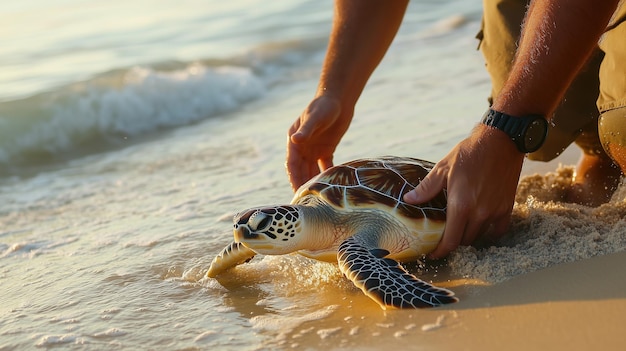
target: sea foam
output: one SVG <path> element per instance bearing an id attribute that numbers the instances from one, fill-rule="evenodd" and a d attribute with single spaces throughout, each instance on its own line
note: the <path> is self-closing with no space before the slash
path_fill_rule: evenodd
<path id="1" fill-rule="evenodd" d="M 2 103 L 0 107 L 0 164 L 13 164 L 30 159 L 37 160 L 61 157 L 65 153 L 78 153 L 109 144 L 119 144 L 129 138 L 164 129 L 185 125 L 231 111 L 263 95 L 266 89 L 266 83 L 248 67 L 225 66 L 211 67 L 196 62 L 176 70 L 164 71 L 139 66 L 104 74 L 84 82 L 76 83 L 59 89 L 22 100 Z"/>

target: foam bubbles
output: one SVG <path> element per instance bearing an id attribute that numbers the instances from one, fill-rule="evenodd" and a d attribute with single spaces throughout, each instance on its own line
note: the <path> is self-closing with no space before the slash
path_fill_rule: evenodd
<path id="1" fill-rule="evenodd" d="M 77 336 L 73 334 L 65 334 L 63 335 L 45 335 L 41 337 L 35 345 L 39 347 L 50 347 L 65 344 L 75 343 L 77 340 Z"/>
<path id="2" fill-rule="evenodd" d="M 434 323 L 429 323 L 422 325 L 421 330 L 425 332 L 432 331 L 433 331 L 440 328 L 444 326 L 445 315 L 439 315 Z"/>
<path id="3" fill-rule="evenodd" d="M 111 328 L 103 332 L 95 333 L 93 336 L 96 338 L 111 338 L 123 336 L 127 334 L 128 333 L 124 331 L 117 328 Z"/>
<path id="4" fill-rule="evenodd" d="M 317 330 L 317 335 L 322 339 L 326 339 L 338 333 L 342 330 L 342 327 L 333 327 L 335 328 L 331 328 L 321 329 Z"/>
<path id="5" fill-rule="evenodd" d="M 208 342 L 216 338 L 219 334 L 218 332 L 213 330 L 209 330 L 202 333 L 197 336 L 194 340 L 196 342 L 200 342 L 200 343 L 204 342 Z"/>
<path id="6" fill-rule="evenodd" d="M 249 68 L 231 66 L 211 67 L 193 63 L 178 70 L 164 71 L 138 66 L 126 70 L 111 72 L 84 82 L 74 84 L 50 93 L 10 103 L 4 104 L 3 129 L 0 133 L 0 163 L 8 163 L 18 158 L 63 154 L 75 150 L 78 145 L 118 143 L 128 137 L 143 135 L 160 130 L 185 125 L 215 116 L 235 109 L 250 101 L 261 97 L 266 91 L 266 83 Z"/>
<path id="7" fill-rule="evenodd" d="M 119 90 L 96 91 L 94 95 L 87 93 L 83 99 L 65 111 L 91 114 L 93 119 L 97 121 L 98 129 L 113 132 L 119 132 L 135 135 L 163 127 L 169 127 L 187 124 L 214 115 L 235 109 L 243 103 L 262 96 L 265 87 L 260 78 L 255 76 L 250 69 L 239 67 L 225 67 L 211 68 L 196 64 L 192 64 L 184 69 L 170 72 L 160 72 L 146 67 L 133 67 L 124 76 L 124 86 Z"/>
<path id="8" fill-rule="evenodd" d="M 278 332 L 278 339 L 280 340 L 285 338 L 290 333 L 298 327 L 307 322 L 316 321 L 324 319 L 331 315 L 334 311 L 338 309 L 338 305 L 331 305 L 324 308 L 311 312 L 299 315 L 295 313 L 291 313 L 290 315 L 276 315 L 270 314 L 255 316 L 250 319 L 250 321 L 254 329 L 261 330 L 265 330 L 274 332 Z M 330 333 L 335 333 L 339 330 L 335 330 Z"/>

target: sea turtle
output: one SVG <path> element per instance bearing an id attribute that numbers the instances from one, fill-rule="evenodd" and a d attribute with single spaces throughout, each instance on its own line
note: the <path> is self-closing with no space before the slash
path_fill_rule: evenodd
<path id="1" fill-rule="evenodd" d="M 414 261 L 433 250 L 441 239 L 446 217 L 446 195 L 444 191 L 429 202 L 418 206 L 405 203 L 402 199 L 404 194 L 413 189 L 433 167 L 433 163 L 417 159 L 400 157 L 383 157 L 357 160 L 332 167 L 313 178 L 298 189 L 290 205 L 271 206 L 248 209 L 234 216 L 234 241 L 224 249 L 211 263 L 207 276 L 215 277 L 230 268 L 250 260 L 257 254 L 278 255 L 296 252 L 307 257 L 323 261 L 338 262 L 341 272 L 366 294 L 384 308 L 419 308 L 436 306 L 458 301 L 452 292 L 446 289 L 435 287 L 407 272 L 398 262 Z"/>

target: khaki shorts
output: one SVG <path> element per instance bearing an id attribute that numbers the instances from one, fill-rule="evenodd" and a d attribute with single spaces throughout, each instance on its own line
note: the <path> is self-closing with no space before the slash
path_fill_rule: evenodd
<path id="1" fill-rule="evenodd" d="M 569 88 L 562 102 L 555 111 L 545 144 L 536 152 L 528 155 L 529 159 L 548 161 L 562 153 L 574 141 L 588 154 L 603 154 L 604 150 L 600 141 L 598 127 L 598 117 L 601 112 L 617 109 L 623 110 L 623 122 L 611 124 L 613 128 L 621 128 L 617 135 L 623 135 L 626 143 L 626 6 L 623 0 L 594 53 Z M 520 34 L 520 30 L 529 1 L 525 0 L 483 0 L 484 11 L 482 28 L 477 37 L 480 41 L 479 47 L 485 58 L 487 70 L 491 77 L 492 83 L 491 97 L 497 96 L 510 72 Z M 607 133 L 602 129 L 600 133 Z"/>

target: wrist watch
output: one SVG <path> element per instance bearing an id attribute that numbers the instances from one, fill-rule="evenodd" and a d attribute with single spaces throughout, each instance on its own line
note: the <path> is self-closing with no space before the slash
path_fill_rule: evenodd
<path id="1" fill-rule="evenodd" d="M 546 138 L 548 129 L 548 124 L 545 118 L 541 115 L 512 116 L 504 113 L 489 109 L 484 115 L 481 121 L 482 124 L 498 129 L 504 132 L 510 137 L 517 147 L 520 152 L 525 153 L 530 153 L 538 150 L 543 144 Z"/>

